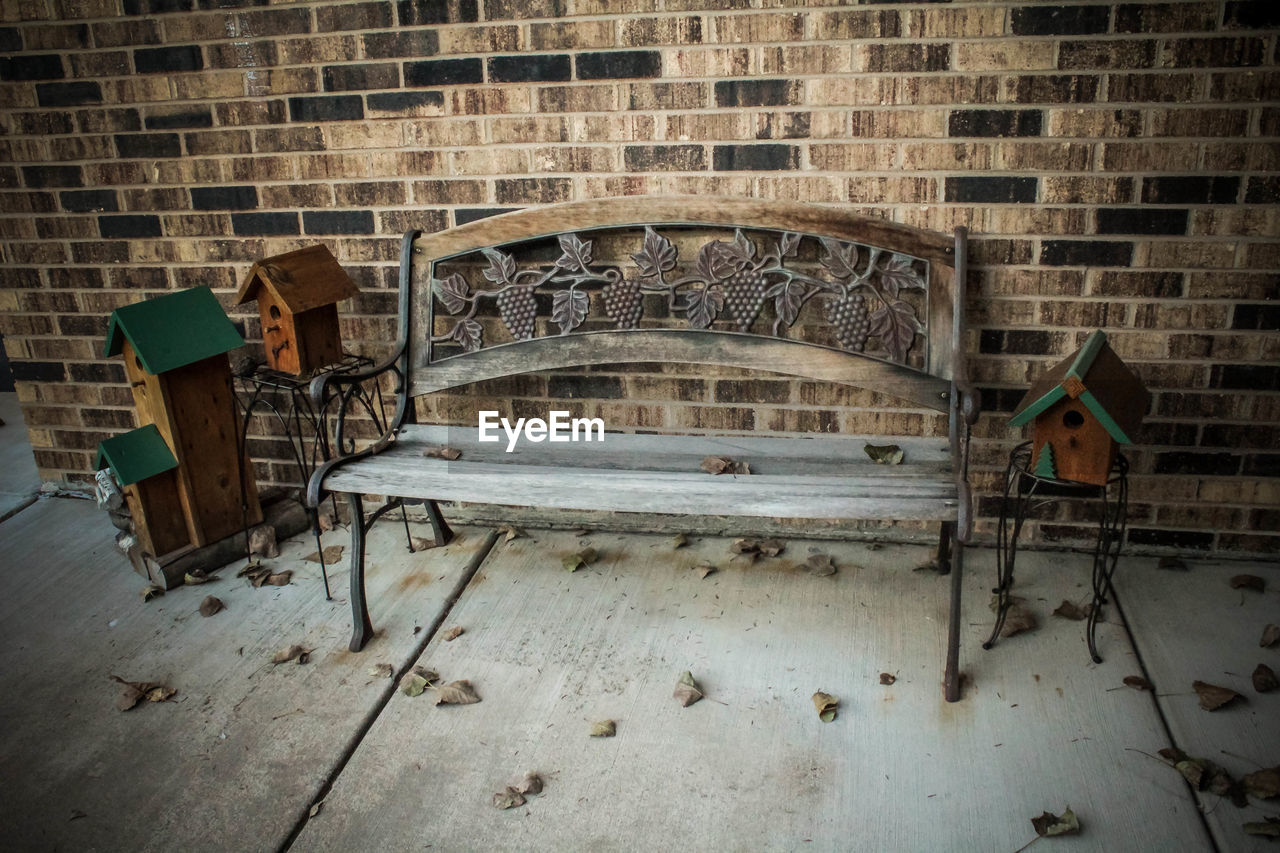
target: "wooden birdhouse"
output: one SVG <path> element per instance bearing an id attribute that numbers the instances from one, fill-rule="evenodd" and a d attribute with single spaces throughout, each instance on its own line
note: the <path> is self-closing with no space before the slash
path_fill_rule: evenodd
<path id="1" fill-rule="evenodd" d="M 144 552 L 152 556 L 161 556 L 182 548 L 191 542 L 183 515 L 176 511 L 179 504 L 177 470 L 178 462 L 153 423 L 101 442 L 98 446 L 96 469 L 109 467 L 122 488 L 133 524 L 133 530 Z"/>
<path id="2" fill-rule="evenodd" d="M 1010 426 L 1020 426 L 1033 421 L 1032 474 L 1101 486 L 1106 484 L 1120 445 L 1132 443 L 1150 403 L 1150 395 L 1142 383 L 1109 346 L 1104 333 L 1100 330 L 1092 333 L 1082 347 L 1035 382 L 1010 419 Z"/>
<path id="3" fill-rule="evenodd" d="M 254 300 L 258 302 L 267 364 L 272 369 L 292 375 L 303 375 L 341 360 L 343 355 L 336 303 L 357 294 L 358 290 L 328 249 L 321 244 L 259 261 L 252 266 L 236 297 L 236 305 Z"/>
<path id="4" fill-rule="evenodd" d="M 227 352 L 245 343 L 208 288 L 200 287 L 165 295 L 118 309 L 110 316 L 105 355 L 122 355 L 141 424 L 153 424 L 176 460 L 177 502 L 170 511 L 182 516 L 191 545 L 201 546 L 215 542 L 262 520 L 253 470 L 244 453 L 239 413 L 233 391 Z M 247 520 L 242 510 L 242 501 L 247 505 Z"/>

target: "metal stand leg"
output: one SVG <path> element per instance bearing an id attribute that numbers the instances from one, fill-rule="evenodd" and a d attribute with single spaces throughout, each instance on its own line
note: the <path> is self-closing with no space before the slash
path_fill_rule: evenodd
<path id="1" fill-rule="evenodd" d="M 954 545 L 953 563 L 950 575 L 950 599 L 947 654 L 944 675 L 944 698 L 949 702 L 958 701 L 961 697 L 959 662 L 960 628 L 964 546 L 957 540 Z"/>
<path id="2" fill-rule="evenodd" d="M 332 601 L 331 592 L 327 576 L 327 571 L 319 521 L 319 512 L 317 508 L 305 508 L 311 522 L 313 535 L 317 545 L 317 554 L 319 559 L 325 591 L 325 597 L 327 601 Z"/>
<path id="3" fill-rule="evenodd" d="M 936 563 L 939 574 L 945 575 L 949 573 L 951 569 L 950 555 L 951 551 L 951 543 L 955 527 L 952 522 L 943 521 L 940 526 L 940 535 L 936 558 Z"/>
<path id="4" fill-rule="evenodd" d="M 1017 543 L 1031 496 L 1035 488 L 1034 481 L 1024 496 L 1021 474 L 1015 471 L 1012 460 L 1005 474 L 1005 487 L 997 530 L 997 586 L 991 591 L 997 596 L 996 619 L 991 635 L 983 644 L 984 651 L 992 648 L 1003 626 L 1011 600 L 1010 592 L 1013 581 L 1013 572 L 1017 549 Z M 1011 501 L 1013 505 L 1012 534 L 1009 529 L 1010 521 L 1008 517 Z M 1016 492 L 1015 496 L 1011 499 L 1011 494 Z"/>
<path id="5" fill-rule="evenodd" d="M 408 524 L 407 515 L 407 510 L 402 502 L 401 504 L 401 510 L 402 520 L 406 535 L 407 547 L 410 553 L 414 553 L 415 549 L 413 545 L 413 541 Z"/>
<path id="6" fill-rule="evenodd" d="M 428 500 L 425 506 L 434 534 L 434 545 L 438 547 L 446 545 L 452 540 L 454 535 L 451 529 L 444 520 L 439 510 L 438 504 L 433 500 Z"/>
<path id="7" fill-rule="evenodd" d="M 353 623 L 353 632 L 348 649 L 353 652 L 360 651 L 372 635 L 373 631 L 365 597 L 364 578 L 364 559 L 366 526 L 364 521 L 362 499 L 358 493 L 348 493 L 347 497 L 351 518 L 352 548 L 350 568 L 350 594 Z"/>
<path id="8" fill-rule="evenodd" d="M 1114 503 L 1109 500 L 1110 490 L 1104 489 L 1100 497 L 1099 533 L 1094 555 L 1092 575 L 1092 602 L 1087 619 L 1086 634 L 1089 652 L 1094 664 L 1103 662 L 1096 648 L 1096 625 L 1100 617 L 1102 604 L 1107 603 L 1107 595 L 1112 593 L 1111 580 L 1118 562 L 1127 524 L 1127 460 L 1120 459 L 1120 474 L 1115 482 L 1116 497 Z"/>

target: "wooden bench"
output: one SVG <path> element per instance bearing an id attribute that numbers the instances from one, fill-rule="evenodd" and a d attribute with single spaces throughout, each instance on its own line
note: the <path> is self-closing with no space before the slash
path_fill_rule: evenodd
<path id="1" fill-rule="evenodd" d="M 397 383 L 396 409 L 387 432 L 364 449 L 338 456 L 317 469 L 308 485 L 308 502 L 315 507 L 328 493 L 344 493 L 352 511 L 351 600 L 355 628 L 350 647 L 358 651 L 373 632 L 364 593 L 364 541 L 372 522 L 390 508 L 424 502 L 439 545 L 451 536 L 436 501 L 461 501 L 559 509 L 816 519 L 940 521 L 938 567 L 950 573 L 950 616 L 944 680 L 946 699 L 957 700 L 962 547 L 971 530 L 971 498 L 967 478 L 968 434 L 979 408 L 963 367 L 966 231 L 944 235 L 819 207 L 748 200 L 677 197 L 602 199 L 517 211 L 423 236 L 413 230 L 404 236 L 400 273 L 399 338 L 389 359 L 364 374 L 319 377 L 311 388 L 317 402 L 390 372 Z M 414 398 L 484 380 L 537 371 L 596 365 L 674 363 L 745 368 L 870 389 L 947 417 L 949 437 L 892 436 L 730 437 L 609 433 L 603 442 L 551 443 L 481 443 L 476 427 L 417 425 Z M 750 475 L 709 475 L 699 465 L 709 455 L 748 462 Z M 904 451 L 901 465 L 875 464 L 863 444 L 896 444 Z M 361 500 L 365 493 L 388 498 L 367 520 Z M 349 447 L 343 411 L 337 414 L 338 448 Z M 462 453 L 454 460 L 427 455 L 443 445 Z"/>

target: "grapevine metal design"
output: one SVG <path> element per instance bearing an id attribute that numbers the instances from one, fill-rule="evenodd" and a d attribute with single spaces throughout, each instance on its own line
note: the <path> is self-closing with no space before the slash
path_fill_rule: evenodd
<path id="1" fill-rule="evenodd" d="M 516 341 L 535 337 L 538 308 L 535 293 L 544 286 L 553 286 L 550 319 L 563 336 L 576 331 L 589 316 L 592 290 L 598 290 L 605 315 L 620 329 L 636 329 L 641 322 L 644 294 L 665 294 L 670 316 L 683 316 L 691 329 L 710 329 L 718 320 L 743 333 L 753 332 L 767 303 L 772 299 L 775 313 L 769 333 L 781 337 L 794 325 L 805 305 L 816 297 L 841 349 L 862 353 L 873 336 L 891 361 L 904 363 L 918 335 L 926 333 L 913 305 L 902 297 L 905 290 L 927 290 L 927 261 L 911 256 L 829 238 L 817 238 L 823 251 L 819 261 L 829 279 L 786 267 L 788 259 L 796 258 L 804 235 L 786 231 L 763 250 L 739 228 L 731 241 L 713 240 L 701 246 L 691 269 L 680 270 L 677 246 L 647 225 L 640 250 L 631 256 L 636 265 L 630 276 L 614 265 L 598 263 L 592 258 L 593 242 L 570 232 L 557 237 L 562 254 L 551 269 L 520 269 L 512 254 L 491 247 L 481 250 L 488 263 L 481 273 L 491 287 L 475 289 L 460 272 L 432 279 L 433 293 L 453 322 L 445 333 L 432 336 L 432 343 L 454 343 L 467 353 L 484 348 L 484 328 L 476 318 L 483 300 L 493 300 L 504 325 Z"/>

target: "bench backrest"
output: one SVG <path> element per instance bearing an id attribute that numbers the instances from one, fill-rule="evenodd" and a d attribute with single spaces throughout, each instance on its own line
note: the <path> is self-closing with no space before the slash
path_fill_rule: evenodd
<path id="1" fill-rule="evenodd" d="M 945 235 L 822 207 L 790 203 L 701 197 L 637 197 L 583 201 L 511 212 L 428 235 L 406 234 L 401 272 L 401 336 L 408 397 L 517 373 L 599 364 L 676 362 L 750 368 L 865 387 L 946 412 L 952 380 L 962 380 L 965 232 Z"/>

